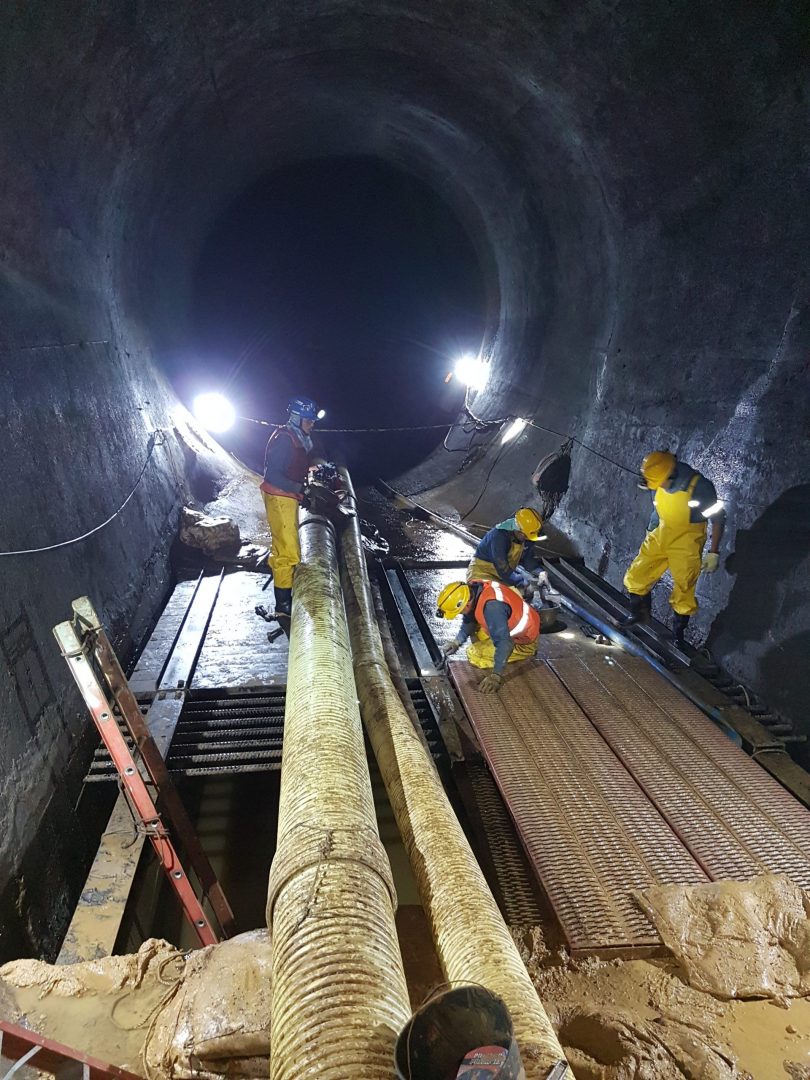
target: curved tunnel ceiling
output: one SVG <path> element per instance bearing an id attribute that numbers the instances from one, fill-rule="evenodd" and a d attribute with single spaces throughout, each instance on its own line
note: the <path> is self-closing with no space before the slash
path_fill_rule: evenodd
<path id="1" fill-rule="evenodd" d="M 804 473 L 795 456 L 783 461 L 768 443 L 766 408 L 795 400 L 767 368 L 775 355 L 801 353 L 806 293 L 806 22 L 800 1 L 741 9 L 736 5 L 529 2 L 405 3 L 322 2 L 121 4 L 102 19 L 94 7 L 77 14 L 41 1 L 3 14 L 3 89 L 13 105 L 2 118 L 5 217 L 2 236 L 6 264 L 32 286 L 24 305 L 9 300 L 8 339 L 39 340 L 44 303 L 64 338 L 107 337 L 109 324 L 130 359 L 171 342 L 186 308 L 191 271 L 208 230 L 229 201 L 261 176 L 295 160 L 328 153 L 376 155 L 430 183 L 466 225 L 486 274 L 490 317 L 486 341 L 493 376 L 474 404 L 480 416 L 520 413 L 604 450 L 631 469 L 650 445 L 667 444 L 710 473 L 742 521 L 753 522 L 775 486 L 792 484 Z M 645 514 L 639 505 L 620 517 L 603 495 L 623 479 L 587 457 L 559 519 L 614 578 L 631 553 Z M 527 498 L 531 466 L 556 440 L 530 432 L 499 466 L 480 512 L 487 518 L 501 512 L 503 497 Z M 407 483 L 411 487 L 445 486 L 444 505 L 461 503 L 451 464 L 438 455 Z M 788 441 L 803 445 L 804 420 L 794 409 Z M 730 583 L 710 585 L 709 609 L 721 606 Z"/>

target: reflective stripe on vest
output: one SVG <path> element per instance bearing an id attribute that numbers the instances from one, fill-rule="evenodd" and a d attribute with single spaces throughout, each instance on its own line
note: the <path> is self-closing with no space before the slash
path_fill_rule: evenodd
<path id="1" fill-rule="evenodd" d="M 514 626 L 510 628 L 510 637 L 514 638 L 524 632 L 528 626 L 530 615 L 530 611 L 529 607 L 523 599 L 517 597 L 517 594 L 513 594 L 516 598 L 520 599 L 522 607 L 520 618 Z M 490 586 L 495 594 L 496 599 L 507 604 L 510 608 L 510 614 L 514 612 L 514 607 L 504 595 L 502 584 L 496 581 L 491 581 Z"/>

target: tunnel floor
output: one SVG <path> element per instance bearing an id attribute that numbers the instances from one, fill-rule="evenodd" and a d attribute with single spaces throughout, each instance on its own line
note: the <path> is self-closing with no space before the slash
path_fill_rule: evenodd
<path id="1" fill-rule="evenodd" d="M 465 660 L 451 660 L 449 672 L 422 673 L 406 627 L 389 595 L 386 614 L 407 686 L 434 761 L 580 1080 L 626 1080 L 638 1063 L 652 1080 L 701 1075 L 723 1077 L 775 1077 L 782 1062 L 810 1060 L 810 1003 L 805 998 L 721 1002 L 693 986 L 633 897 L 637 889 L 668 883 L 697 884 L 779 874 L 805 888 L 810 884 L 810 812 L 644 661 L 594 640 L 585 623 L 568 613 L 539 643 L 538 658 L 513 667 L 497 700 L 479 694 L 474 670 Z M 153 704 L 172 713 L 171 679 L 183 686 L 167 760 L 208 854 L 233 904 L 239 932 L 262 926 L 268 869 L 275 849 L 288 640 L 267 641 L 268 624 L 254 611 L 257 604 L 273 607 L 272 586 L 264 573 L 209 571 L 178 582 L 129 678 L 144 710 Z M 148 848 L 121 858 L 120 834 L 106 832 L 60 961 L 109 952 L 132 952 L 156 935 L 187 951 L 196 943 Z M 360 513 L 391 545 L 384 566 L 400 561 L 425 625 L 438 644 L 452 632 L 449 624 L 435 619 L 434 597 L 446 582 L 460 576 L 471 547 L 464 539 L 368 490 L 360 495 Z M 442 977 L 407 859 L 373 756 L 368 750 L 376 812 L 400 900 L 397 922 L 413 1006 L 417 1008 Z M 108 787 L 115 773 L 100 749 L 86 778 L 91 786 Z M 92 1042 L 109 1021 L 99 1000 L 99 1014 L 84 1021 L 76 1037 Z M 98 904 L 115 862 L 125 886 Z M 16 989 L 16 1005 L 37 1016 L 29 991 Z M 132 1067 L 133 1040 L 116 1060 Z M 58 1017 L 46 1019 L 64 1036 Z M 105 918 L 118 924 L 113 938 Z"/>

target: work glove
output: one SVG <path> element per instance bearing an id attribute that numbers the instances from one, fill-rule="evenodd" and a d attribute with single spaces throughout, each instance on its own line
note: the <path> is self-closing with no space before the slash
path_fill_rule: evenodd
<path id="1" fill-rule="evenodd" d="M 448 657 L 456 653 L 461 647 L 461 643 L 455 640 L 451 640 L 443 645 L 441 650 L 444 656 Z"/>
<path id="2" fill-rule="evenodd" d="M 479 690 L 485 694 L 497 694 L 501 687 L 503 679 L 503 676 L 493 671 L 484 677 L 479 684 Z"/>
<path id="3" fill-rule="evenodd" d="M 513 573 L 517 577 L 519 586 L 534 586 L 536 583 L 534 578 L 523 566 L 516 566 Z"/>
<path id="4" fill-rule="evenodd" d="M 706 573 L 713 573 L 718 569 L 720 557 L 719 553 L 715 552 L 708 552 L 703 555 L 702 562 L 702 571 Z"/>

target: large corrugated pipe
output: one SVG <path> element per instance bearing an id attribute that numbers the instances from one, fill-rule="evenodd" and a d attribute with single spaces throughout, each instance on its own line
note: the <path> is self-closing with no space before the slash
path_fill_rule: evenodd
<path id="1" fill-rule="evenodd" d="M 302 559 L 296 570 L 290 642 L 277 848 L 270 875 L 267 917 L 273 936 L 272 1049 L 271 1080 L 298 1080 L 306 1075 L 331 1080 L 357 1077 L 390 1080 L 396 1036 L 411 1014 L 395 924 L 396 896 L 389 863 L 379 836 L 353 676 L 347 627 L 337 568 L 334 528 L 323 519 L 311 517 L 300 526 Z"/>
<path id="2" fill-rule="evenodd" d="M 448 983 L 479 983 L 501 997 L 510 1011 L 528 1080 L 540 1080 L 565 1055 L 436 772 L 391 681 L 375 617 L 358 520 L 351 519 L 341 534 L 341 547 L 344 595 L 351 638 L 355 676 L 363 718 L 418 885 L 422 903 L 431 923 L 438 955 Z M 351 493 L 351 480 L 345 471 L 343 477 Z"/>

